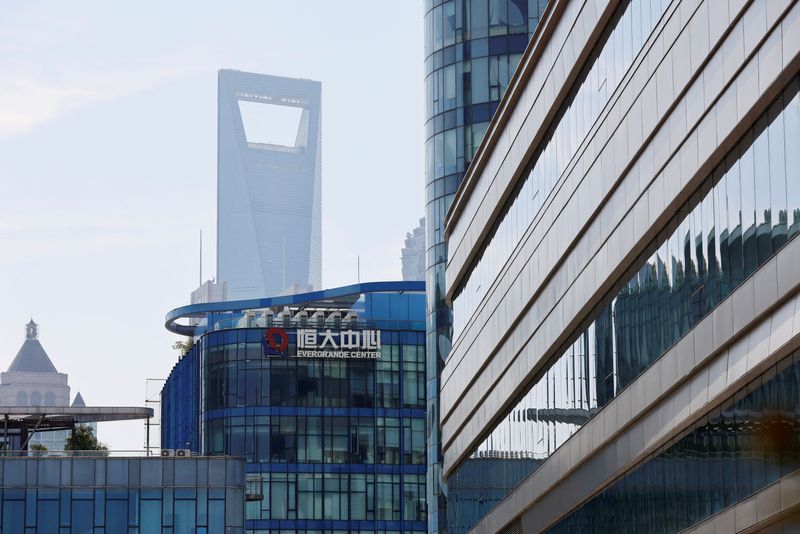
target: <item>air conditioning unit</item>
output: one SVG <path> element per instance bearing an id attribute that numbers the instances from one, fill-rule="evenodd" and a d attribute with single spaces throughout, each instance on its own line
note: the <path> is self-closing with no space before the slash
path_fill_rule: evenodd
<path id="1" fill-rule="evenodd" d="M 292 316 L 292 312 L 289 307 L 284 307 L 284 309 L 278 314 L 278 318 L 280 322 L 282 322 L 284 327 L 289 327 Z"/>
<path id="2" fill-rule="evenodd" d="M 322 327 L 324 323 L 325 317 L 325 313 L 321 310 L 316 310 L 311 317 L 311 323 L 318 327 Z"/>
<path id="3" fill-rule="evenodd" d="M 341 313 L 338 311 L 334 311 L 329 314 L 327 318 L 326 323 L 331 326 L 338 328 L 341 327 Z"/>
<path id="4" fill-rule="evenodd" d="M 348 311 L 344 318 L 343 323 L 347 325 L 351 329 L 357 326 L 357 322 L 358 316 L 355 311 Z"/>
<path id="5" fill-rule="evenodd" d="M 307 326 L 308 320 L 308 312 L 304 310 L 301 310 L 295 314 L 294 319 L 296 323 L 303 327 Z"/>
<path id="6" fill-rule="evenodd" d="M 161 449 L 160 455 L 163 457 L 167 457 L 174 456 L 176 452 L 172 449 Z"/>
<path id="7" fill-rule="evenodd" d="M 179 457 L 190 457 L 191 455 L 191 450 L 189 449 L 176 449 L 174 452 L 174 456 Z"/>

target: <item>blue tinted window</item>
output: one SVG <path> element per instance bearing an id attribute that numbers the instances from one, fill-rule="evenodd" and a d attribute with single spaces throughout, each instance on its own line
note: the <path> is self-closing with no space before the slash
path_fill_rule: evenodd
<path id="1" fill-rule="evenodd" d="M 71 534 L 92 534 L 93 530 L 93 520 L 94 516 L 93 511 L 93 500 L 72 500 L 72 517 Z"/>
<path id="2" fill-rule="evenodd" d="M 3 502 L 3 509 L 2 518 L 3 532 L 24 532 L 25 520 L 25 504 L 23 500 L 13 500 L 5 499 Z"/>

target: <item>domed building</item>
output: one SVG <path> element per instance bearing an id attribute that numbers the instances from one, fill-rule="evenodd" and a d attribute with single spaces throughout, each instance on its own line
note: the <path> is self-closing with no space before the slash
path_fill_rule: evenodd
<path id="1" fill-rule="evenodd" d="M 26 339 L 6 372 L 0 374 L 0 404 L 11 406 L 69 406 L 70 391 L 67 374 L 59 373 L 38 339 L 38 326 L 32 319 L 26 326 Z"/>
<path id="2" fill-rule="evenodd" d="M 68 384 L 68 374 L 58 372 L 39 340 L 39 325 L 32 320 L 25 326 L 26 334 L 24 342 L 6 372 L 0 373 L 0 406 L 70 406 L 70 388 Z M 62 450 L 68 431 L 39 431 L 31 439 L 29 444 L 42 444 L 50 450 Z M 82 396 L 78 392 L 72 405 L 85 406 Z M 96 431 L 96 424 L 91 425 Z"/>

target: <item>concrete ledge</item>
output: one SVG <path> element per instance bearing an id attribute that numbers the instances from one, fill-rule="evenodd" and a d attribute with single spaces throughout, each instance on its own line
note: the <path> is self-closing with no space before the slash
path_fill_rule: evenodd
<path id="1" fill-rule="evenodd" d="M 555 511 L 544 504 L 553 491 L 559 494 L 559 509 L 572 509 L 589 498 L 656 448 L 696 421 L 763 368 L 765 364 L 783 356 L 800 345 L 800 269 L 796 269 L 783 285 L 786 290 L 777 295 L 772 308 L 763 311 L 737 329 L 721 337 L 714 337 L 712 312 L 590 420 L 523 481 L 476 526 L 476 532 L 495 532 L 525 511 L 525 517 L 535 517 L 545 522 L 536 525 L 544 528 L 556 520 L 544 521 Z M 800 239 L 793 239 L 776 256 L 758 270 L 769 269 L 773 261 L 776 265 L 800 259 Z M 738 292 L 748 290 L 744 283 L 725 302 L 731 303 Z M 586 479 L 586 472 L 594 475 Z"/>
<path id="2" fill-rule="evenodd" d="M 774 532 L 797 532 L 796 528 L 800 527 L 800 517 L 791 517 L 800 513 L 800 470 L 787 475 L 748 498 L 681 532 L 685 534 L 726 534 L 741 533 L 746 534 L 760 532 L 770 525 L 783 526 L 783 531 L 779 528 Z M 776 525 L 784 521 L 786 525 Z M 793 529 L 787 530 L 790 525 Z"/>

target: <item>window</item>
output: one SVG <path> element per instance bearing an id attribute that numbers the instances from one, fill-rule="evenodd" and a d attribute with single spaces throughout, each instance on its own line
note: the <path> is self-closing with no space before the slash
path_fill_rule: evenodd
<path id="1" fill-rule="evenodd" d="M 508 0 L 489 0 L 489 31 L 491 36 L 500 35 L 504 35 L 508 33 Z"/>
<path id="2" fill-rule="evenodd" d="M 398 418 L 380 417 L 377 420 L 377 463 L 386 464 L 396 464 L 400 463 L 400 427 Z"/>
<path id="3" fill-rule="evenodd" d="M 407 464 L 425 464 L 425 432 L 424 419 L 418 418 L 403 418 L 403 439 L 404 449 L 403 462 Z"/>
<path id="4" fill-rule="evenodd" d="M 486 7 L 486 0 L 470 0 L 469 17 L 470 39 L 476 39 L 488 36 L 489 29 L 488 14 Z"/>
<path id="5" fill-rule="evenodd" d="M 488 58 L 485 57 L 471 60 L 470 81 L 470 86 L 471 104 L 476 104 L 484 102 L 488 102 L 490 98 L 489 91 Z"/>
<path id="6" fill-rule="evenodd" d="M 376 507 L 377 517 L 378 520 L 400 520 L 400 475 L 382 474 L 377 475 L 376 499 L 377 503 Z"/>
<path id="7" fill-rule="evenodd" d="M 797 350 L 738 392 L 682 436 L 673 440 L 632 471 L 620 478 L 557 524 L 550 532 L 606 532 L 618 530 L 620 525 L 628 525 L 626 531 L 640 532 L 657 523 L 670 532 L 682 530 L 744 499 L 800 467 L 797 444 L 798 385 L 800 381 L 800 361 Z"/>

